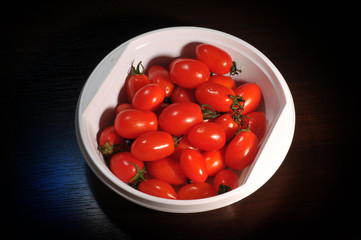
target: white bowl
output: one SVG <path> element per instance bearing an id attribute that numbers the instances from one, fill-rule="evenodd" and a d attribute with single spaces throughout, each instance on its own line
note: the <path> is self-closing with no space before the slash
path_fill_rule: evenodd
<path id="1" fill-rule="evenodd" d="M 93 71 L 83 88 L 79 98 L 76 113 L 76 130 L 77 138 L 80 148 L 87 163 L 92 170 L 107 186 L 120 195 L 129 200 L 142 206 L 161 211 L 179 213 L 187 213 L 207 211 L 227 206 L 248 196 L 258 189 L 271 178 L 283 161 L 289 149 L 293 138 L 295 123 L 295 109 L 290 91 L 283 77 L 271 61 L 255 48 L 237 37 L 215 30 L 196 27 L 173 27 L 153 31 L 137 36 L 122 44 L 106 56 Z M 193 200 L 173 200 L 156 197 L 143 193 L 127 185 L 112 174 L 101 155 L 97 149 L 97 135 L 99 130 L 113 123 L 114 117 L 114 110 L 118 103 L 126 100 L 124 83 L 127 77 L 131 65 L 142 61 L 145 66 L 156 64 L 169 64 L 174 57 L 185 56 L 190 57 L 194 56 L 194 46 L 199 43 L 206 43 L 213 44 L 227 51 L 231 56 L 242 68 L 243 72 L 235 77 L 236 81 L 254 82 L 258 84 L 263 94 L 263 102 L 261 107 L 265 112 L 268 124 L 265 136 L 260 143 L 259 150 L 254 162 L 244 170 L 239 173 L 239 187 L 227 193 L 209 198 Z"/>

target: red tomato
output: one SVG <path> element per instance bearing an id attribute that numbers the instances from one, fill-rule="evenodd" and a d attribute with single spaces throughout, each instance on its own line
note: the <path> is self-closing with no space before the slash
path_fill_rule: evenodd
<path id="1" fill-rule="evenodd" d="M 201 182 L 203 183 L 191 183 L 184 186 L 178 191 L 178 198 L 181 200 L 185 200 L 198 199 L 211 197 L 216 195 L 216 193 L 212 185 L 206 182 Z"/>
<path id="2" fill-rule="evenodd" d="M 99 137 L 99 145 L 98 150 L 104 155 L 110 155 L 121 150 L 122 149 L 125 142 L 123 138 L 117 133 L 114 126 L 108 126 L 108 127 L 101 131 L 101 133 Z"/>
<path id="3" fill-rule="evenodd" d="M 152 177 L 153 178 L 161 180 L 174 185 L 179 185 L 185 183 L 187 179 L 186 178 L 181 167 L 179 162 L 176 160 L 168 158 L 164 158 L 159 160 L 148 162 L 147 161 L 146 166 L 147 170 Z"/>
<path id="4" fill-rule="evenodd" d="M 148 77 L 143 73 L 146 71 L 140 61 L 136 68 L 135 69 L 133 65 L 131 71 L 132 75 L 127 81 L 126 86 L 127 98 L 130 104 L 132 101 L 133 97 L 138 90 L 144 86 L 151 83 L 151 82 Z M 144 70 L 140 71 L 140 67 L 142 67 L 143 69 Z"/>
<path id="5" fill-rule="evenodd" d="M 219 75 L 212 75 L 209 80 L 209 82 L 212 82 L 217 83 L 224 86 L 229 88 L 233 90 L 237 89 L 236 88 L 236 84 L 234 80 L 229 76 Z"/>
<path id="6" fill-rule="evenodd" d="M 161 159 L 167 157 L 173 153 L 175 148 L 172 136 L 168 132 L 160 131 L 154 131 L 148 132 L 142 134 L 138 137 L 135 140 L 132 144 L 131 148 L 131 152 L 138 160 L 147 161 L 152 161 Z"/>
<path id="7" fill-rule="evenodd" d="M 203 115 L 200 106 L 194 103 L 174 103 L 165 108 L 159 116 L 159 125 L 162 130 L 166 131 L 175 136 L 180 136 L 188 133 L 191 128 L 195 125 L 203 121 Z"/>
<path id="8" fill-rule="evenodd" d="M 177 86 L 174 91 L 171 97 L 171 102 L 174 103 L 188 102 L 192 102 L 194 103 L 196 102 L 195 93 L 194 89 L 188 89 Z"/>
<path id="9" fill-rule="evenodd" d="M 200 150 L 196 148 L 191 145 L 188 140 L 186 135 L 184 136 L 183 136 L 176 147 L 174 152 L 173 153 L 170 157 L 173 159 L 179 160 L 182 152 L 184 149 L 191 148 L 196 150 L 198 151 Z"/>
<path id="10" fill-rule="evenodd" d="M 137 91 L 134 96 L 132 100 L 132 104 L 134 108 L 144 110 L 154 111 L 155 110 L 160 106 L 163 101 L 165 97 L 165 93 L 163 89 L 157 84 L 149 84 L 145 86 L 144 86 Z"/>
<path id="11" fill-rule="evenodd" d="M 120 112 L 116 117 L 114 122 L 114 126 L 118 134 L 124 138 L 133 139 L 139 136 L 140 134 L 151 131 L 154 131 L 158 129 L 158 121 L 157 117 L 153 112 L 149 111 L 142 110 L 136 109 L 127 109 Z"/>
<path id="12" fill-rule="evenodd" d="M 236 188 L 239 186 L 239 179 L 235 172 L 229 169 L 224 169 L 217 173 L 213 181 L 214 190 L 215 188 L 218 192 L 218 194 L 221 194 L 227 192 Z M 224 186 L 219 186 L 222 185 Z"/>
<path id="13" fill-rule="evenodd" d="M 110 160 L 109 164 L 111 172 L 117 177 L 121 180 L 126 183 L 132 183 L 136 181 L 143 180 L 144 180 L 143 174 L 144 172 L 144 164 L 142 161 L 138 160 L 135 158 L 133 156 L 130 152 L 121 152 L 113 155 Z M 132 165 L 135 164 L 136 166 Z"/>
<path id="14" fill-rule="evenodd" d="M 215 46 L 208 44 L 201 44 L 196 47 L 196 58 L 206 64 L 211 72 L 222 75 L 230 72 L 232 65 L 233 67 L 233 62 L 231 57 L 228 53 L 221 49 Z"/>
<path id="15" fill-rule="evenodd" d="M 244 118 L 244 125 L 240 128 L 245 129 L 246 129 L 248 125 L 250 129 L 253 133 L 255 133 L 259 141 L 262 139 L 266 131 L 267 123 L 266 117 L 264 112 L 254 112 L 247 114 Z"/>
<path id="16" fill-rule="evenodd" d="M 166 97 L 170 97 L 172 94 L 174 90 L 174 84 L 170 77 L 169 71 L 163 67 L 159 65 L 155 65 L 151 67 L 150 67 L 148 71 L 148 76 L 151 82 L 157 84 L 164 90 L 165 94 Z"/>
<path id="17" fill-rule="evenodd" d="M 201 153 L 205 159 L 208 175 L 209 176 L 214 176 L 218 172 L 226 167 L 225 160 L 224 156 L 225 150 L 223 147 L 221 150 L 217 151 L 207 152 L 209 151 Z"/>
<path id="18" fill-rule="evenodd" d="M 218 124 L 224 128 L 226 135 L 226 142 L 228 142 L 234 137 L 238 130 L 239 126 L 239 124 L 234 121 L 232 115 L 233 114 L 231 114 L 226 113 L 216 118 L 214 122 Z"/>
<path id="19" fill-rule="evenodd" d="M 244 109 L 242 113 L 244 115 L 245 115 L 254 111 L 257 109 L 261 101 L 262 95 L 262 93 L 259 87 L 256 83 L 247 83 L 240 86 L 234 91 L 236 95 L 242 96 L 245 100 L 245 104 L 241 103 Z"/>
<path id="20" fill-rule="evenodd" d="M 180 165 L 186 177 L 187 177 L 194 182 L 203 182 L 207 179 L 208 175 L 206 164 L 205 160 L 201 153 L 200 153 L 196 150 L 188 148 L 183 150 L 180 157 Z"/>
<path id="21" fill-rule="evenodd" d="M 205 151 L 216 151 L 220 149 L 225 145 L 226 139 L 226 135 L 224 130 L 223 127 L 216 123 L 210 122 L 203 122 L 196 125 L 189 131 L 188 136 L 187 136 L 190 143 L 197 148 L 198 148 Z"/>
<path id="22" fill-rule="evenodd" d="M 153 196 L 170 199 L 177 199 L 177 194 L 173 187 L 169 184 L 166 182 L 156 179 L 147 179 L 146 181 L 142 181 L 138 186 L 138 190 L 144 193 L 146 193 Z"/>
<path id="23" fill-rule="evenodd" d="M 245 168 L 252 163 L 257 153 L 258 147 L 258 140 L 256 135 L 250 131 L 244 130 L 235 136 L 229 144 L 226 149 L 225 155 L 226 165 L 233 169 L 237 170 L 241 170 Z"/>
<path id="24" fill-rule="evenodd" d="M 127 109 L 132 109 L 133 107 L 131 104 L 127 103 L 122 103 L 118 105 L 116 109 L 116 115 L 120 112 Z"/>
<path id="25" fill-rule="evenodd" d="M 200 104 L 208 104 L 213 107 L 216 111 L 225 112 L 227 112 L 231 110 L 231 106 L 233 102 L 232 98 L 228 97 L 230 95 L 234 96 L 235 94 L 233 90 L 217 83 L 209 82 L 208 82 L 201 85 L 197 88 L 195 92 L 196 98 Z"/>
<path id="26" fill-rule="evenodd" d="M 209 80 L 210 74 L 208 67 L 202 62 L 194 59 L 184 58 L 178 58 L 171 63 L 170 68 L 170 75 L 173 82 L 178 85 L 184 88 L 192 89 L 197 88 L 201 84 Z"/>

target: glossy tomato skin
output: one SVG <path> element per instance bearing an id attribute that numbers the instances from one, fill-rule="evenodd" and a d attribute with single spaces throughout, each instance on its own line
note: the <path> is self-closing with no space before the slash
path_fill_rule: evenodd
<path id="1" fill-rule="evenodd" d="M 132 100 L 134 96 L 138 90 L 146 85 L 150 84 L 151 82 L 148 77 L 147 75 L 143 74 L 135 74 L 137 75 L 133 75 L 127 80 L 126 85 L 127 98 L 129 103 L 132 103 Z"/>
<path id="2" fill-rule="evenodd" d="M 130 109 L 135 108 L 129 103 L 122 103 L 118 105 L 116 109 L 116 115 L 120 112 L 127 109 Z"/>
<path id="3" fill-rule="evenodd" d="M 233 90 L 237 89 L 236 88 L 236 84 L 234 80 L 229 76 L 219 75 L 212 75 L 209 80 L 209 82 L 212 82 L 217 83 L 224 86 L 229 88 Z"/>
<path id="4" fill-rule="evenodd" d="M 150 67 L 148 71 L 148 76 L 151 82 L 157 84 L 164 90 L 165 94 L 166 97 L 170 97 L 172 94 L 174 90 L 174 84 L 170 77 L 169 71 L 162 66 L 158 65 L 153 65 L 155 66 Z"/>
<path id="5" fill-rule="evenodd" d="M 219 171 L 223 170 L 226 166 L 225 162 L 225 158 L 224 153 L 225 155 L 225 148 L 222 148 L 221 150 L 209 152 L 207 151 L 202 153 L 203 156 L 205 160 L 208 174 L 208 176 L 212 176 L 216 175 Z"/>
<path id="6" fill-rule="evenodd" d="M 250 165 L 253 161 L 257 153 L 258 147 L 258 140 L 256 135 L 250 131 L 242 131 L 236 135 L 229 144 L 226 149 L 225 156 L 226 165 L 235 170 L 241 170 L 245 168 Z"/>
<path id="7" fill-rule="evenodd" d="M 239 186 L 239 179 L 235 172 L 229 169 L 224 169 L 217 173 L 215 177 L 214 176 L 213 185 L 215 190 L 219 191 L 220 184 L 221 184 L 230 188 L 231 191 Z"/>
<path id="8" fill-rule="evenodd" d="M 231 106 L 233 102 L 233 100 L 228 96 L 230 95 L 234 96 L 235 92 L 231 89 L 217 83 L 211 82 L 207 82 L 203 84 L 202 84 L 197 88 L 195 92 L 196 98 L 200 104 L 208 104 L 213 107 L 216 111 L 225 112 L 227 112 L 231 110 Z"/>
<path id="9" fill-rule="evenodd" d="M 169 158 L 163 158 L 163 159 L 152 161 L 146 163 L 146 167 L 148 172 L 151 176 L 153 178 L 161 180 L 173 185 L 177 185 L 184 184 L 187 180 L 180 165 L 179 161 Z"/>
<path id="10" fill-rule="evenodd" d="M 211 197 L 216 195 L 216 193 L 212 185 L 206 182 L 201 182 L 203 183 L 191 183 L 184 186 L 178 191 L 178 199 L 183 200 L 199 199 Z"/>
<path id="11" fill-rule="evenodd" d="M 163 101 L 165 97 L 165 93 L 163 89 L 157 84 L 149 84 L 145 86 L 144 86 L 137 91 L 133 97 L 132 102 L 133 107 L 137 109 L 153 111 L 157 109 L 161 104 Z"/>
<path id="12" fill-rule="evenodd" d="M 216 118 L 214 122 L 218 124 L 224 128 L 226 135 L 226 142 L 229 142 L 235 135 L 239 127 L 239 124 L 234 121 L 232 115 L 232 114 L 225 113 L 217 118 Z"/>
<path id="13" fill-rule="evenodd" d="M 144 193 L 146 193 L 153 196 L 170 199 L 174 199 L 174 200 L 178 198 L 176 192 L 172 186 L 166 182 L 156 179 L 148 179 L 145 181 L 140 182 L 138 186 L 138 190 Z"/>
<path id="14" fill-rule="evenodd" d="M 129 152 L 121 152 L 113 155 L 110 160 L 109 164 L 111 172 L 117 177 L 121 180 L 126 183 L 131 183 L 135 181 L 130 181 L 131 179 L 135 177 L 137 173 L 137 169 L 136 168 L 132 163 L 138 166 L 140 170 L 141 169 L 144 169 L 144 164 L 142 161 L 138 160 Z"/>
<path id="15" fill-rule="evenodd" d="M 158 129 L 158 119 L 155 113 L 151 111 L 142 110 L 136 109 L 126 109 L 117 114 L 114 122 L 114 126 L 118 134 L 122 137 L 128 139 L 133 139 L 137 137 L 143 133 L 151 131 L 154 131 Z"/>
<path id="16" fill-rule="evenodd" d="M 261 141 L 266 131 L 267 125 L 267 121 L 264 112 L 258 111 L 260 112 L 253 112 L 246 115 L 246 117 L 244 117 L 244 125 L 240 128 L 245 129 L 249 126 L 250 130 L 254 133 L 255 133 L 259 141 Z"/>
<path id="17" fill-rule="evenodd" d="M 117 145 L 121 145 L 118 147 L 121 147 L 124 143 L 125 142 L 123 138 L 117 133 L 114 126 L 113 125 L 109 126 L 101 131 L 99 138 L 99 146 L 104 146 L 108 141 L 108 145 L 112 146 L 116 144 Z"/>
<path id="18" fill-rule="evenodd" d="M 171 97 L 171 102 L 174 103 L 178 103 L 191 102 L 195 103 L 196 101 L 195 94 L 195 90 L 193 89 L 188 89 L 177 86 L 174 91 Z"/>
<path id="19" fill-rule="evenodd" d="M 211 72 L 222 75 L 225 74 L 229 73 L 233 64 L 232 58 L 231 57 L 228 53 L 221 49 L 213 45 L 207 44 L 201 44 L 196 47 L 196 58 L 201 61 L 203 62 L 207 65 Z"/>
<path id="20" fill-rule="evenodd" d="M 147 132 L 142 134 L 133 141 L 131 148 L 131 152 L 138 160 L 145 161 L 152 161 L 161 159 L 167 157 L 173 153 L 175 148 L 172 136 L 168 132 L 160 131 L 153 131 Z"/>
<path id="21" fill-rule="evenodd" d="M 244 115 L 256 111 L 261 101 L 262 97 L 262 93 L 259 87 L 256 83 L 247 83 L 240 86 L 234 91 L 236 95 L 242 96 L 245 100 L 244 106 L 242 103 L 244 109 L 242 113 Z"/>
<path id="22" fill-rule="evenodd" d="M 164 109 L 159 116 L 159 125 L 162 130 L 166 131 L 175 136 L 180 136 L 188 133 L 191 128 L 195 125 L 202 122 L 203 118 L 202 112 L 200 106 L 194 103 L 173 103 Z"/>
<path id="23" fill-rule="evenodd" d="M 176 84 L 184 88 L 191 89 L 197 88 L 201 84 L 208 81 L 210 76 L 210 72 L 207 66 L 202 62 L 194 59 L 184 58 L 178 58 L 171 63 L 170 68 L 170 72 L 171 80 Z"/>
<path id="24" fill-rule="evenodd" d="M 172 159 L 179 160 L 182 152 L 185 149 L 190 148 L 195 150 L 200 151 L 200 150 L 191 145 L 187 138 L 186 134 L 185 136 L 182 137 L 175 149 L 175 150 L 171 156 L 170 156 Z"/>
<path id="25" fill-rule="evenodd" d="M 183 150 L 180 157 L 180 165 L 186 177 L 187 177 L 194 182 L 198 183 L 203 182 L 207 179 L 208 175 L 208 173 L 205 160 L 202 154 L 200 153 L 196 150 L 188 148 Z"/>
<path id="26" fill-rule="evenodd" d="M 195 147 L 205 151 L 215 151 L 219 150 L 225 145 L 226 139 L 226 135 L 225 131 L 222 126 L 216 123 L 210 122 L 203 122 L 194 126 L 189 132 L 187 136 L 188 139 L 191 144 Z"/>

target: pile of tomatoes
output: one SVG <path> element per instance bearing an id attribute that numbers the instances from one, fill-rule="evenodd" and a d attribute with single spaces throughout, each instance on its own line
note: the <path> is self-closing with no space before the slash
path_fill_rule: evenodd
<path id="1" fill-rule="evenodd" d="M 141 62 L 135 67 L 131 66 L 131 75 L 126 82 L 126 88 L 128 103 L 122 103 L 117 106 L 114 124 L 102 130 L 99 136 L 99 150 L 109 162 L 109 167 L 115 176 L 145 193 L 155 196 L 172 199 L 196 199 L 209 197 L 226 192 L 238 187 L 239 183 L 236 171 L 244 169 L 252 163 L 258 151 L 258 145 L 266 130 L 266 120 L 264 112 L 257 110 L 262 98 L 262 94 L 258 85 L 254 83 L 247 83 L 237 86 L 231 76 L 240 72 L 228 53 L 218 47 L 207 44 L 201 44 L 196 47 L 196 58 L 177 58 L 171 62 L 168 69 L 158 65 L 150 66 L 147 75 Z"/>

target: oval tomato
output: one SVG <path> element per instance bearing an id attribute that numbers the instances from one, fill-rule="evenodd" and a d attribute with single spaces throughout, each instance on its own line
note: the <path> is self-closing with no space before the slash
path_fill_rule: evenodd
<path id="1" fill-rule="evenodd" d="M 116 109 L 116 115 L 120 112 L 127 109 L 133 109 L 133 106 L 131 104 L 127 103 L 122 103 L 118 105 Z"/>
<path id="2" fill-rule="evenodd" d="M 138 160 L 129 152 L 121 152 L 113 155 L 110 160 L 109 164 L 111 172 L 117 177 L 121 180 L 126 183 L 132 183 L 136 181 L 143 180 L 144 180 L 143 174 L 144 172 L 144 164 L 142 161 Z M 136 166 L 132 165 L 135 164 Z"/>
<path id="3" fill-rule="evenodd" d="M 225 113 L 217 118 L 216 118 L 214 122 L 218 124 L 224 128 L 226 135 L 226 142 L 230 141 L 235 135 L 237 133 L 239 126 L 239 124 L 234 121 L 232 115 L 232 114 Z"/>
<path id="4" fill-rule="evenodd" d="M 217 173 L 213 181 L 213 185 L 215 190 L 219 192 L 217 193 L 220 194 L 227 192 L 236 188 L 239 186 L 239 179 L 235 172 L 229 169 L 224 169 Z"/>
<path id="5" fill-rule="evenodd" d="M 172 136 L 168 132 L 160 131 L 154 131 L 150 132 L 144 133 L 137 137 L 132 144 L 131 148 L 131 152 L 138 160 L 147 161 L 152 161 L 161 159 L 167 157 L 173 153 L 175 148 Z"/>
<path id="6" fill-rule="evenodd" d="M 237 170 L 241 170 L 245 168 L 250 165 L 253 161 L 257 153 L 258 147 L 258 140 L 256 135 L 250 131 L 244 130 L 235 136 L 229 144 L 226 149 L 225 156 L 226 165 L 233 169 Z"/>
<path id="7" fill-rule="evenodd" d="M 166 182 L 156 179 L 147 179 L 146 181 L 142 181 L 138 186 L 138 190 L 144 193 L 146 193 L 153 196 L 170 199 L 177 199 L 177 194 L 173 187 L 169 184 Z"/>
<path id="8" fill-rule="evenodd" d="M 176 84 L 184 88 L 192 89 L 197 88 L 201 84 L 209 80 L 210 74 L 208 67 L 202 62 L 194 59 L 184 58 L 178 58 L 171 63 L 170 68 L 170 72 L 171 80 Z"/>
<path id="9" fill-rule="evenodd" d="M 245 102 L 246 103 L 241 103 L 244 109 L 242 112 L 243 116 L 254 111 L 257 109 L 261 101 L 262 95 L 261 91 L 259 87 L 256 83 L 247 83 L 240 86 L 234 91 L 236 95 L 238 95 L 244 98 Z"/>
<path id="10" fill-rule="evenodd" d="M 117 133 L 114 126 L 112 125 L 113 126 L 108 126 L 108 127 L 101 131 L 99 138 L 99 145 L 98 150 L 104 155 L 110 155 L 121 150 L 122 149 L 125 142 L 123 138 Z"/>
<path id="11" fill-rule="evenodd" d="M 208 175 L 207 169 L 204 157 L 196 150 L 188 148 L 183 150 L 180 157 L 180 165 L 186 177 L 187 177 L 194 182 L 203 182 L 207 179 Z"/>
<path id="12" fill-rule="evenodd" d="M 218 172 L 226 167 L 225 160 L 224 156 L 225 150 L 223 147 L 221 150 L 217 151 L 213 151 L 211 152 L 207 151 L 202 153 L 203 156 L 205 160 L 208 174 L 208 176 L 213 176 L 217 174 Z"/>
<path id="13" fill-rule="evenodd" d="M 245 129 L 246 129 L 248 125 L 250 130 L 251 131 L 256 134 L 257 137 L 259 141 L 262 139 L 266 131 L 267 123 L 266 117 L 264 112 L 253 112 L 248 114 L 242 119 L 244 119 L 244 123 L 242 127 L 240 128 Z"/>
<path id="14" fill-rule="evenodd" d="M 194 89 L 188 89 L 177 86 L 174 91 L 171 97 L 171 102 L 174 103 L 191 102 L 195 103 L 196 102 L 195 93 Z"/>
<path id="15" fill-rule="evenodd" d="M 220 149 L 225 145 L 226 139 L 226 135 L 224 130 L 223 127 L 216 123 L 210 122 L 203 122 L 194 126 L 189 132 L 187 136 L 190 143 L 197 148 L 198 148 L 205 151 L 216 151 Z"/>
<path id="16" fill-rule="evenodd" d="M 153 65 L 155 66 L 150 67 L 148 71 L 148 76 L 151 82 L 157 84 L 164 90 L 165 94 L 166 97 L 170 97 L 172 94 L 174 90 L 174 84 L 170 77 L 169 71 L 162 66 L 158 65 Z"/>
<path id="17" fill-rule="evenodd" d="M 145 86 L 144 86 L 137 91 L 133 97 L 132 102 L 133 107 L 137 109 L 153 111 L 157 109 L 161 104 L 163 101 L 165 97 L 165 93 L 163 89 L 157 84 L 149 84 Z"/>
<path id="18" fill-rule="evenodd" d="M 151 176 L 153 178 L 161 180 L 166 182 L 170 184 L 177 185 L 184 184 L 187 180 L 185 175 L 184 174 L 179 162 L 176 160 L 168 158 L 164 158 L 159 160 L 148 162 L 146 163 L 146 167 L 148 172 Z"/>
<path id="19" fill-rule="evenodd" d="M 174 152 L 173 153 L 170 157 L 173 159 L 179 160 L 182 152 L 185 149 L 190 148 L 198 151 L 200 150 L 196 148 L 190 144 L 188 140 L 186 135 L 184 136 L 183 136 L 176 147 Z"/>
<path id="20" fill-rule="evenodd" d="M 228 53 L 221 49 L 213 45 L 207 44 L 201 44 L 196 47 L 196 58 L 201 61 L 205 63 L 207 65 L 211 72 L 222 75 L 230 72 L 232 65 L 233 67 L 233 62 L 231 57 Z"/>
<path id="21" fill-rule="evenodd" d="M 209 82 L 212 82 L 217 83 L 224 86 L 229 88 L 233 90 L 237 89 L 236 88 L 236 84 L 234 80 L 229 76 L 219 75 L 212 75 L 209 80 Z"/>
<path id="22" fill-rule="evenodd" d="M 209 82 L 208 82 L 201 85 L 197 88 L 195 92 L 196 98 L 200 104 L 207 104 L 213 107 L 215 111 L 227 112 L 231 110 L 231 106 L 233 102 L 232 98 L 228 97 L 230 95 L 234 96 L 235 94 L 233 90 L 217 83 Z"/>
<path id="23" fill-rule="evenodd" d="M 198 199 L 211 197 L 216 195 L 215 191 L 212 185 L 206 182 L 201 182 L 203 183 L 191 183 L 184 186 L 178 191 L 178 199 L 183 200 L 185 200 Z"/>
<path id="24" fill-rule="evenodd" d="M 151 83 L 147 75 L 144 74 L 145 70 L 142 64 L 139 62 L 136 69 L 133 65 L 131 69 L 132 76 L 127 80 L 126 84 L 126 88 L 127 98 L 130 104 L 132 101 L 133 97 L 138 90 L 144 86 Z M 140 67 L 142 67 L 143 69 L 144 70 L 140 71 Z"/>
<path id="25" fill-rule="evenodd" d="M 188 133 L 191 128 L 195 125 L 203 121 L 203 115 L 200 106 L 194 103 L 175 103 L 170 105 L 163 110 L 159 116 L 159 125 L 161 129 L 166 131 L 175 136 L 180 136 Z"/>
<path id="26" fill-rule="evenodd" d="M 151 131 L 154 131 L 158 129 L 158 121 L 157 117 L 153 112 L 137 109 L 126 109 L 117 114 L 114 122 L 114 126 L 117 132 L 121 137 L 129 139 L 133 139 L 137 137 L 143 133 Z"/>

